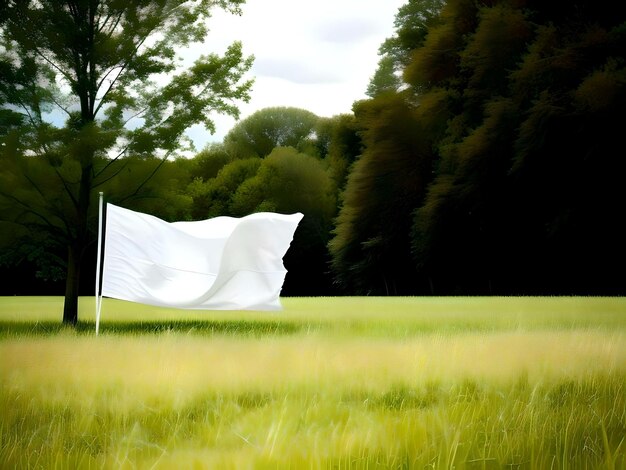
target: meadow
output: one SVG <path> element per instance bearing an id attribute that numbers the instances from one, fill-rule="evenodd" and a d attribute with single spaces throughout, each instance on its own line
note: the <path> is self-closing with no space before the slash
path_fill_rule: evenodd
<path id="1" fill-rule="evenodd" d="M 0 468 L 426 468 L 484 469 L 489 468 L 626 468 L 626 298 L 570 297 L 481 298 L 477 297 L 410 298 L 404 297 L 284 298 L 282 312 L 197 312 L 168 310 L 104 299 L 99 337 L 95 337 L 93 298 L 81 298 L 79 326 L 72 328 L 61 326 L 62 299 L 54 297 L 0 297 Z"/>

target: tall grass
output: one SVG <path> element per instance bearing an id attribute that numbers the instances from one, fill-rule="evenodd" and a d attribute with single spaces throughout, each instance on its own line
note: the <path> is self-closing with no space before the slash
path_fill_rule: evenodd
<path id="1" fill-rule="evenodd" d="M 392 298 L 284 299 L 285 310 L 280 313 L 230 312 L 177 312 L 110 301 L 105 302 L 100 338 L 94 337 L 90 299 L 83 299 L 82 322 L 78 331 L 57 326 L 59 299 L 0 299 L 0 468 L 565 468 L 626 468 L 626 304 L 623 299 L 581 298 Z"/>

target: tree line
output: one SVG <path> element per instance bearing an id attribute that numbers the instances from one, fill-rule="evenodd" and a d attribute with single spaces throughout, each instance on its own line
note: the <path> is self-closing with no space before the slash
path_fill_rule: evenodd
<path id="1" fill-rule="evenodd" d="M 171 220 L 194 220 L 223 215 L 241 216 L 256 211 L 303 212 L 305 216 L 285 260 L 288 271 L 284 295 L 358 294 L 363 295 L 457 295 L 582 294 L 623 295 L 626 290 L 623 208 L 625 198 L 622 138 L 624 128 L 626 19 L 615 2 L 507 0 L 409 0 L 396 14 L 395 33 L 380 46 L 380 64 L 367 89 L 368 99 L 354 103 L 352 113 L 326 118 L 295 108 L 266 108 L 237 123 L 220 144 L 212 144 L 190 159 L 171 157 L 184 146 L 184 131 L 191 122 L 206 121 L 208 109 L 237 114 L 233 101 L 248 99 L 251 84 L 242 78 L 250 63 L 236 43 L 224 56 L 209 55 L 161 89 L 154 85 L 153 74 L 173 70 L 174 44 L 186 44 L 203 33 L 183 10 L 184 1 L 146 2 L 145 9 L 88 0 L 75 2 L 35 2 L 34 13 L 13 4 L 3 7 L 0 126 L 3 165 L 0 169 L 0 262 L 15 281 L 2 287 L 4 294 L 33 292 L 47 287 L 27 282 L 35 278 L 64 282 L 72 275 L 87 295 L 92 288 L 95 218 L 94 193 L 103 190 L 109 201 Z M 151 35 L 161 24 L 177 25 L 154 50 L 142 48 L 140 38 L 122 40 L 119 26 L 107 28 L 108 17 Z M 63 94 L 80 98 L 80 107 L 68 108 L 66 125 L 57 128 L 46 121 L 46 108 L 64 104 Z M 57 31 L 32 40 L 19 36 L 25 20 L 40 21 L 41 8 L 49 8 L 45 31 Z M 69 87 L 55 89 L 59 68 L 65 67 Z M 68 249 L 77 251 L 82 271 L 72 272 Z M 237 12 L 238 2 L 223 2 L 208 2 Z M 130 127 L 128 118 L 139 115 L 141 126 Z M 151 84 L 150 93 L 139 91 L 141 84 Z M 82 34 L 68 34 L 70 24 Z"/>
<path id="2" fill-rule="evenodd" d="M 564 2 L 448 0 L 435 15 L 414 13 L 437 11 L 437 1 L 410 2 L 397 16 L 398 36 L 382 46 L 383 59 L 402 70 L 402 85 L 381 79 L 370 100 L 355 105 L 355 116 L 363 125 L 364 150 L 350 174 L 330 251 L 338 281 L 347 289 L 361 293 L 478 294 L 624 294 L 625 230 L 621 220 L 625 198 L 622 134 L 624 129 L 626 25 L 624 14 L 615 4 L 584 1 Z"/>

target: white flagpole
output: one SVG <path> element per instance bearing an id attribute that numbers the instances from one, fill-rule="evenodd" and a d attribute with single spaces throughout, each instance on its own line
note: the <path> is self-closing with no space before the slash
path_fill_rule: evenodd
<path id="1" fill-rule="evenodd" d="M 103 219 L 103 192 L 99 192 L 99 219 L 98 226 L 97 249 L 96 279 L 95 291 L 96 313 L 96 335 L 99 335 L 99 326 L 102 298 L 100 294 L 100 276 L 102 241 L 101 243 Z"/>

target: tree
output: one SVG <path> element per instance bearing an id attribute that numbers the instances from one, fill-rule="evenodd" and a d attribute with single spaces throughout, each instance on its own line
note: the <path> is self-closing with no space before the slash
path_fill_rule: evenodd
<path id="1" fill-rule="evenodd" d="M 329 243 L 336 283 L 348 292 L 360 294 L 410 294 L 415 284 L 416 270 L 411 257 L 410 232 L 413 210 L 419 205 L 431 180 L 433 159 L 432 141 L 440 134 L 447 117 L 444 97 L 425 102 L 418 108 L 411 106 L 406 97 L 408 90 L 403 94 L 385 94 L 355 105 L 356 120 L 364 127 L 361 133 L 365 149 L 356 161 L 348 177 L 333 239 Z"/>
<path id="2" fill-rule="evenodd" d="M 236 100 L 247 100 L 251 82 L 242 79 L 253 59 L 243 57 L 241 43 L 233 43 L 221 57 L 214 54 L 202 56 L 190 67 L 183 70 L 178 67 L 180 49 L 204 38 L 211 9 L 219 7 L 238 14 L 243 0 L 140 0 L 132 1 L 70 0 L 4 1 L 0 5 L 0 115 L 2 162 L 0 193 L 3 217 L 28 228 L 29 233 L 45 233 L 68 250 L 63 322 L 73 324 L 78 320 L 78 297 L 81 262 L 91 241 L 90 227 L 93 220 L 92 201 L 95 192 L 109 180 L 117 177 L 112 164 L 126 157 L 161 157 L 161 162 L 184 147 L 186 128 L 201 121 L 211 131 L 214 125 L 208 117 L 211 111 L 237 115 Z M 124 191 L 138 195 L 153 173 Z"/>
<path id="3" fill-rule="evenodd" d="M 227 151 L 235 158 L 265 157 L 270 154 L 275 147 L 289 147 L 300 148 L 312 134 L 319 118 L 311 112 L 303 109 L 288 107 L 271 107 L 257 111 L 234 126 L 225 137 L 224 144 Z"/>
<path id="4" fill-rule="evenodd" d="M 411 242 L 410 235 L 413 210 L 419 205 L 431 180 L 434 155 L 432 145 L 440 135 L 447 116 L 444 96 L 435 96 L 418 104 L 418 90 L 401 80 L 403 70 L 410 62 L 413 51 L 423 43 L 430 25 L 438 24 L 438 15 L 443 2 L 439 0 L 412 0 L 398 10 L 395 23 L 397 33 L 385 41 L 378 51 L 381 56 L 378 70 L 370 82 L 367 92 L 372 99 L 354 104 L 355 122 L 352 126 L 361 138 L 362 151 L 352 166 L 345 185 L 343 200 L 333 237 L 329 244 L 336 283 L 346 291 L 362 294 L 389 294 L 412 293 L 415 285 L 416 270 L 411 255 Z M 338 184 L 342 186 L 348 168 L 335 164 L 331 167 L 336 171 Z M 354 158 L 343 160 L 352 163 Z"/>
<path id="5" fill-rule="evenodd" d="M 382 93 L 399 91 L 404 84 L 401 78 L 402 73 L 411 60 L 411 55 L 414 50 L 421 47 L 430 27 L 434 26 L 440 22 L 439 14 L 445 2 L 444 0 L 409 0 L 406 4 L 399 8 L 394 20 L 395 34 L 383 42 L 378 51 L 380 58 L 376 72 L 370 80 L 366 93 L 369 97 L 373 98 Z"/>

